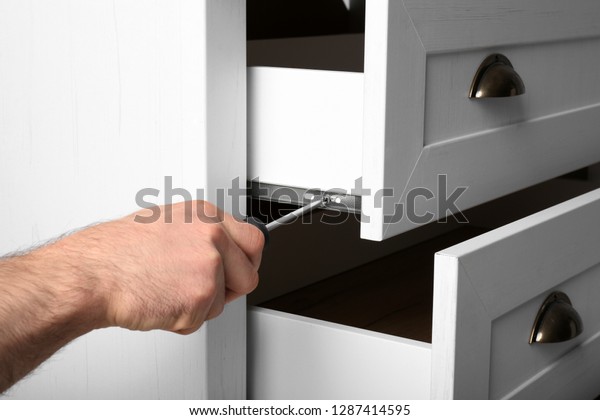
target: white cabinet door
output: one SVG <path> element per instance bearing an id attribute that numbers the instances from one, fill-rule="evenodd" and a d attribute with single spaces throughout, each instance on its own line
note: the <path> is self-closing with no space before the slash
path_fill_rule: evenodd
<path id="1" fill-rule="evenodd" d="M 381 240 L 417 227 L 419 218 L 405 217 L 412 202 L 410 193 L 426 187 L 434 196 L 421 195 L 415 202 L 414 214 L 440 218 L 446 216 L 446 206 L 438 205 L 458 187 L 468 187 L 456 203 L 459 209 L 464 209 L 590 164 L 600 160 L 600 131 L 597 122 L 600 117 L 600 29 L 597 23 L 600 18 L 600 3 L 594 0 L 531 0 L 366 0 L 364 85 L 363 188 L 371 190 L 362 197 L 363 220 L 361 236 L 368 239 Z M 502 53 L 508 57 L 524 81 L 526 94 L 514 97 L 473 100 L 468 98 L 469 87 L 479 65 L 491 53 Z M 447 185 L 438 185 L 438 175 L 446 175 Z"/>
<path id="2" fill-rule="evenodd" d="M 76 1 L 58 0 L 1 0 L 0 5 L 0 175 L 0 253 L 5 253 L 35 245 L 68 231 L 104 219 L 122 216 L 137 209 L 135 194 L 143 188 L 156 188 L 163 193 L 152 202 L 161 202 L 165 199 L 166 177 L 172 177 L 172 187 L 183 188 L 195 195 L 196 189 L 204 189 L 209 200 L 218 201 L 217 189 L 228 188 L 236 177 L 245 186 L 246 163 L 245 0 Z M 245 396 L 245 302 L 239 301 L 227 308 L 224 315 L 187 338 L 164 332 L 136 333 L 118 329 L 98 330 L 75 341 L 6 394 L 8 398 L 58 398 L 63 399 L 136 398 L 241 398 Z M 225 204 L 227 208 L 241 214 L 245 209 Z"/>
<path id="3" fill-rule="evenodd" d="M 597 220 L 600 209 L 600 190 L 596 190 L 442 251 L 436 255 L 435 264 L 432 357 L 432 398 L 595 398 L 600 392 L 600 308 L 597 302 L 600 291 L 600 225 Z M 554 291 L 566 292 L 583 322 L 583 334 L 562 343 L 529 344 L 529 337 L 537 312 L 548 295 Z"/>

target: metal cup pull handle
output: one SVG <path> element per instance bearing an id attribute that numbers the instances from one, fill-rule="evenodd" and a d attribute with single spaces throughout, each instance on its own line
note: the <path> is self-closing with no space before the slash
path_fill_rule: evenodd
<path id="1" fill-rule="evenodd" d="M 479 67 L 473 79 L 469 93 L 469 98 L 476 99 L 498 97 L 509 97 L 525 94 L 525 87 L 523 81 L 506 56 L 497 53 L 487 56 Z"/>
<path id="2" fill-rule="evenodd" d="M 570 340 L 580 335 L 583 331 L 583 323 L 580 316 L 573 306 L 568 296 L 562 292 L 556 291 L 546 298 L 536 316 L 529 340 L 529 344 L 538 343 L 556 343 Z"/>

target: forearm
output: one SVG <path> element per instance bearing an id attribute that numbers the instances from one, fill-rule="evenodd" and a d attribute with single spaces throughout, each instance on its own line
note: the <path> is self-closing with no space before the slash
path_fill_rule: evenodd
<path id="1" fill-rule="evenodd" d="M 55 258 L 52 254 L 57 251 L 51 246 L 26 255 L 0 260 L 0 392 L 4 391 L 40 364 L 60 348 L 72 340 L 99 326 L 99 319 L 94 308 L 98 306 L 95 302 L 89 278 L 75 265 L 70 263 L 68 258 Z"/>

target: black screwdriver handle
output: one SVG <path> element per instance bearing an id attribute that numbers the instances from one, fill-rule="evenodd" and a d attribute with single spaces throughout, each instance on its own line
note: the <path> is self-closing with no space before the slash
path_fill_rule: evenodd
<path id="1" fill-rule="evenodd" d="M 269 231 L 267 228 L 266 224 L 261 221 L 258 219 L 250 216 L 246 218 L 246 222 L 260 229 L 264 236 L 265 240 L 265 246 L 266 248 L 269 244 L 270 240 L 270 236 Z"/>

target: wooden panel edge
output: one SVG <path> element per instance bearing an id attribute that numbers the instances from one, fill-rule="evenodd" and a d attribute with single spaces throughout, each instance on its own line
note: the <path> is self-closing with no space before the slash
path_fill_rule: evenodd
<path id="1" fill-rule="evenodd" d="M 207 198 L 214 202 L 222 201 L 226 210 L 239 217 L 246 215 L 245 198 L 229 196 L 225 191 L 233 186 L 236 178 L 243 189 L 246 184 L 246 0 L 206 0 L 206 59 L 207 77 L 205 81 L 207 94 L 206 103 L 207 109 L 206 124 L 207 159 L 204 163 L 207 167 Z M 246 310 L 245 299 L 241 299 L 228 305 L 218 319 L 209 321 L 206 326 L 207 396 L 211 399 L 244 399 L 246 395 Z"/>
<path id="2" fill-rule="evenodd" d="M 425 81 L 426 58 L 424 49 L 418 34 L 402 1 L 381 0 L 367 3 L 365 38 L 365 93 L 363 151 L 363 187 L 370 192 L 363 195 L 362 208 L 361 238 L 379 241 L 393 235 L 385 224 L 385 214 L 393 214 L 396 198 L 402 195 L 408 180 L 423 148 L 424 137 Z"/>

